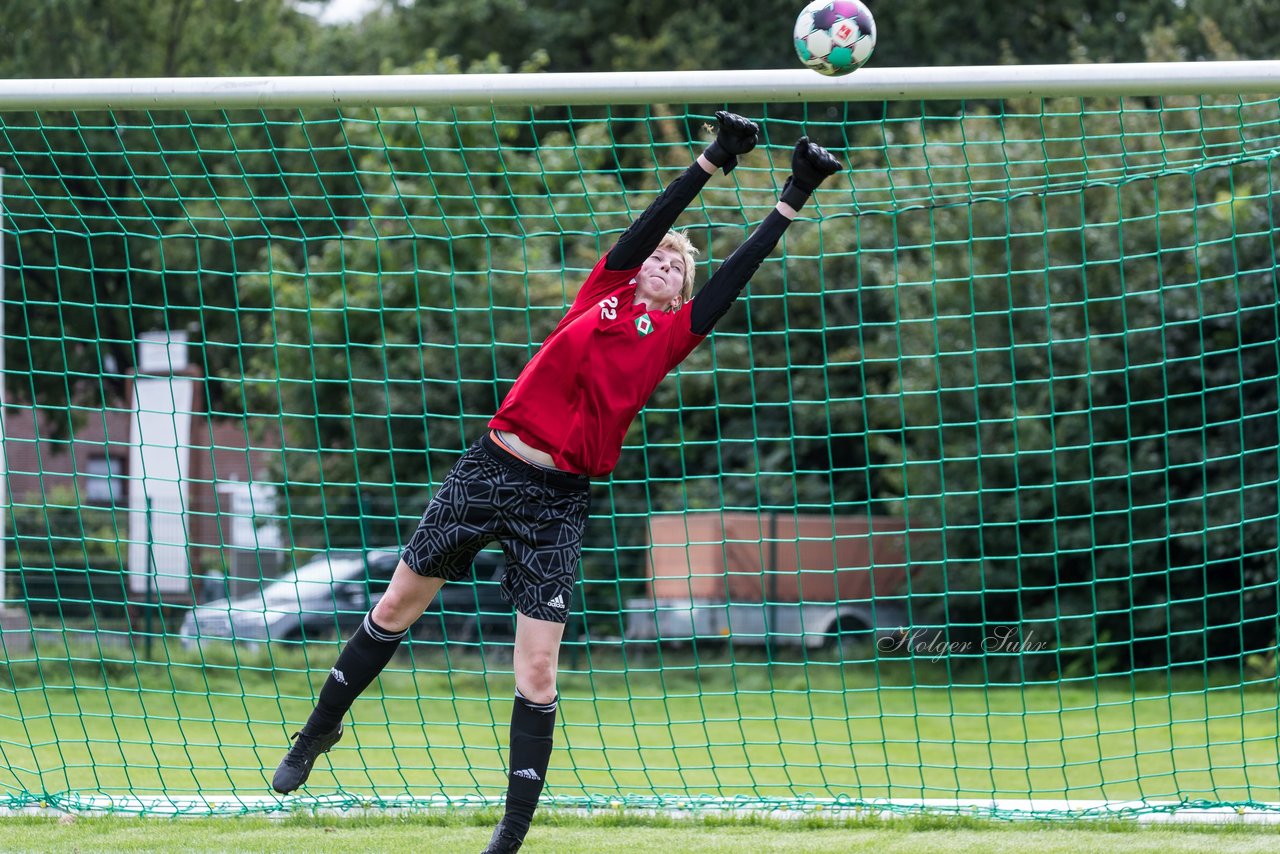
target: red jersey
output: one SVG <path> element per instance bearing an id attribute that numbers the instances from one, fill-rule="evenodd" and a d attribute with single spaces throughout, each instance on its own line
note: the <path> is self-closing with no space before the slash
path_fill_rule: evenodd
<path id="1" fill-rule="evenodd" d="M 691 331 L 691 301 L 686 301 L 678 312 L 649 311 L 643 303 L 633 305 L 638 267 L 619 271 L 607 270 L 602 258 L 583 284 L 571 308 L 523 370 L 488 426 L 515 434 L 532 447 L 550 454 L 557 468 L 591 476 L 607 475 L 617 465 L 626 431 L 664 377 L 706 338 Z"/>

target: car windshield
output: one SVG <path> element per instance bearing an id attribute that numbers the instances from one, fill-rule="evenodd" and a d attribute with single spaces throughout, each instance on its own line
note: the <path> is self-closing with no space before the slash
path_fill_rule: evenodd
<path id="1" fill-rule="evenodd" d="M 311 562 L 275 580 L 263 590 L 263 601 L 267 604 L 280 604 L 328 595 L 335 581 L 351 580 L 359 577 L 364 565 L 359 559 L 322 558 Z"/>

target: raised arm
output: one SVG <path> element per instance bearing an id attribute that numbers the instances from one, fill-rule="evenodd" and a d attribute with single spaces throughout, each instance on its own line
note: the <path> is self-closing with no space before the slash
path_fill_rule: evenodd
<path id="1" fill-rule="evenodd" d="M 792 159 L 792 175 L 788 178 L 775 208 L 741 245 L 720 266 L 693 300 L 691 306 L 691 328 L 696 335 L 705 335 L 711 332 L 715 324 L 728 310 L 766 257 L 772 252 L 780 238 L 811 194 L 824 179 L 840 169 L 840 164 L 828 151 L 803 136 L 795 146 Z"/>
<path id="2" fill-rule="evenodd" d="M 670 184 L 629 227 L 606 256 L 605 267 L 610 270 L 628 270 L 639 266 L 655 251 L 663 237 L 716 170 L 721 167 L 727 175 L 737 165 L 737 156 L 750 152 L 758 141 L 758 127 L 752 122 L 728 111 L 720 111 L 715 114 L 718 122 L 717 137 L 687 170 Z"/>

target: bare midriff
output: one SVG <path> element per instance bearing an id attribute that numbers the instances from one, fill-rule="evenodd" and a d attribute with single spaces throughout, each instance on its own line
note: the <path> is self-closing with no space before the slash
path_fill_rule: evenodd
<path id="1" fill-rule="evenodd" d="M 561 471 L 555 464 L 550 454 L 530 446 L 513 433 L 507 431 L 491 430 L 491 434 L 500 448 L 529 463 L 546 468 Z"/>

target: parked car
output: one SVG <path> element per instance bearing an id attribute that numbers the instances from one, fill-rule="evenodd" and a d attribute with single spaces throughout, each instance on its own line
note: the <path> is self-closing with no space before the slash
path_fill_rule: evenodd
<path id="1" fill-rule="evenodd" d="M 801 646 L 811 649 L 825 647 L 849 653 L 866 654 L 873 643 L 892 644 L 900 640 L 906 612 L 895 603 L 852 602 L 848 603 L 743 602 L 703 599 L 659 599 L 636 597 L 626 600 L 625 640 L 633 642 L 657 641 L 674 646 L 690 645 L 695 642 L 733 641 L 737 645 Z"/>
<path id="2" fill-rule="evenodd" d="M 233 640 L 254 643 L 279 640 L 294 641 L 339 637 L 346 638 L 384 594 L 400 558 L 398 549 L 373 549 L 365 552 L 329 551 L 279 578 L 266 583 L 258 592 L 233 600 L 221 599 L 193 608 L 186 616 L 179 631 L 183 645 L 191 647 L 204 640 Z M 515 635 L 512 608 L 500 595 L 500 580 L 504 564 L 502 553 L 486 551 L 478 554 L 471 579 L 446 584 L 411 630 L 411 639 L 470 643 L 509 640 Z"/>

